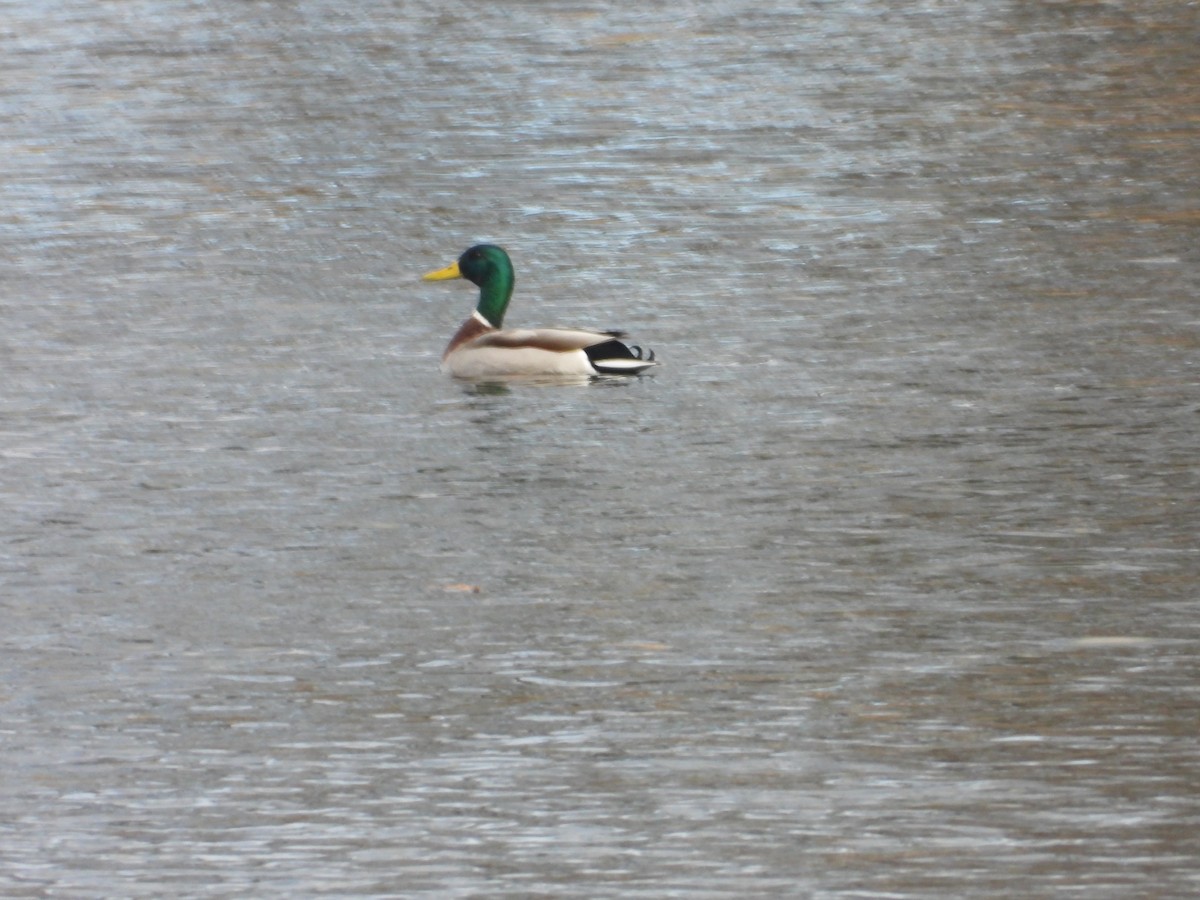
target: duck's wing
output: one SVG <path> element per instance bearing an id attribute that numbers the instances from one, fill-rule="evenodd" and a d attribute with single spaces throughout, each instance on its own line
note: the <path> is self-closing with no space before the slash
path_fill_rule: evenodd
<path id="1" fill-rule="evenodd" d="M 582 329 L 554 328 L 506 329 L 486 333 L 471 341 L 471 347 L 491 347 L 509 349 L 536 349 L 562 353 L 584 349 L 624 337 L 624 333 L 617 331 L 594 331 Z"/>

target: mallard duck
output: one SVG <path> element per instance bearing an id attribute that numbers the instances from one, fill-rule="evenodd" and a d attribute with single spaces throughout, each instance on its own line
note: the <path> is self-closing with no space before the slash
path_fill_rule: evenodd
<path id="1" fill-rule="evenodd" d="M 422 280 L 435 281 L 464 278 L 481 288 L 479 300 L 473 315 L 464 322 L 451 339 L 444 352 L 441 365 L 443 371 L 460 378 L 482 378 L 498 376 L 589 375 L 635 375 L 657 364 L 653 352 L 645 353 L 639 347 L 622 344 L 623 332 L 563 328 L 503 329 L 501 325 L 515 285 L 514 269 L 508 255 L 500 246 L 481 244 L 467 249 L 457 261 L 444 268 L 424 275 Z"/>

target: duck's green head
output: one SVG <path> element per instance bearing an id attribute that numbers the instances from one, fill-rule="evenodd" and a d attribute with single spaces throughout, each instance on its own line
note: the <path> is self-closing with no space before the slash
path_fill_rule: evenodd
<path id="1" fill-rule="evenodd" d="M 515 276 L 510 258 L 500 246 L 481 243 L 466 250 L 457 261 L 442 269 L 431 272 L 423 276 L 423 280 L 436 281 L 464 278 L 480 287 L 480 297 L 476 311 L 496 328 L 500 327 L 515 285 Z"/>

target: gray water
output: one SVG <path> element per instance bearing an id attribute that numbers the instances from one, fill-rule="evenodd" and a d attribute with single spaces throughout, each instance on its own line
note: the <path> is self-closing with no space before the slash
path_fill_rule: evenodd
<path id="1" fill-rule="evenodd" d="M 7 897 L 868 898 L 1193 897 L 1200 889 L 1199 432 L 1200 392 L 1200 8 L 1185 2 L 690 2 L 657 9 L 641 3 L 59 2 L 6 4 L 0 14 L 0 499 L 0 894 Z M 519 269 L 510 323 L 625 327 L 665 363 L 652 377 L 582 384 L 460 384 L 438 373 L 440 349 L 474 302 L 469 284 L 418 281 L 478 239 L 505 244 Z"/>

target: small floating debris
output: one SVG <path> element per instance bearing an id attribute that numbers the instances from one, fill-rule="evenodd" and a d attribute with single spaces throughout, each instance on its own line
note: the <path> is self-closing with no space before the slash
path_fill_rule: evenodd
<path id="1" fill-rule="evenodd" d="M 1074 646 L 1082 648 L 1129 647 L 1147 645 L 1154 642 L 1153 638 L 1141 636 L 1098 635 L 1079 638 L 1072 642 Z"/>

